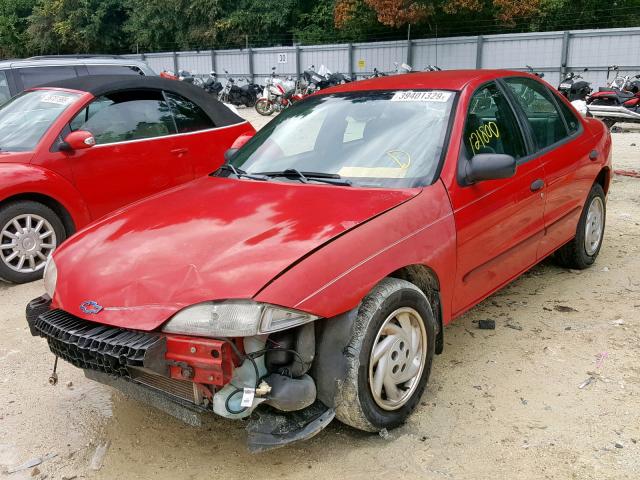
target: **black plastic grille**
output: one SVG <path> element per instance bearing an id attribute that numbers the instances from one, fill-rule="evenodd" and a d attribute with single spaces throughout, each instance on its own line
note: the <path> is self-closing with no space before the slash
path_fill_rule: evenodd
<path id="1" fill-rule="evenodd" d="M 164 368 L 165 339 L 160 336 L 96 324 L 73 316 L 61 310 L 51 310 L 37 317 L 34 328 L 39 335 L 47 339 L 52 352 L 59 357 L 80 368 L 96 370 L 123 377 L 131 377 L 127 367 L 146 367 L 156 370 Z"/>

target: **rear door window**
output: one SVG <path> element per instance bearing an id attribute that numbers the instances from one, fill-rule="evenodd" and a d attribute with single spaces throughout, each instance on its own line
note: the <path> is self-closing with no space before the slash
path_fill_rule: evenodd
<path id="1" fill-rule="evenodd" d="M 6 71 L 0 70 L 0 105 L 6 103 L 11 97 Z"/>
<path id="2" fill-rule="evenodd" d="M 176 123 L 178 133 L 187 133 L 214 128 L 215 126 L 213 122 L 205 112 L 196 104 L 177 94 L 173 93 L 165 92 L 165 95 L 171 107 Z"/>
<path id="3" fill-rule="evenodd" d="M 23 84 L 23 88 L 26 89 L 47 83 L 77 77 L 76 69 L 72 66 L 44 66 L 42 67 L 37 67 L 19 68 L 17 71 Z"/>
<path id="4" fill-rule="evenodd" d="M 525 156 L 525 149 L 523 137 L 513 112 L 506 98 L 493 81 L 475 92 L 471 100 L 466 120 L 464 134 L 464 142 L 469 158 L 477 154 L 494 153 L 510 155 L 517 159 Z"/>
<path id="5" fill-rule="evenodd" d="M 513 93 L 516 100 L 524 112 L 531 127 L 538 149 L 542 149 L 552 145 L 566 138 L 568 134 L 564 121 L 550 93 L 545 86 L 534 80 L 527 78 L 514 77 L 505 79 L 506 83 Z"/>
<path id="6" fill-rule="evenodd" d="M 175 123 L 169 106 L 160 91 L 130 91 L 117 93 L 100 97 L 79 113 L 70 124 L 72 130 L 85 130 L 91 132 L 94 136 L 97 144 L 106 144 L 159 137 L 177 133 Z"/>
<path id="7" fill-rule="evenodd" d="M 140 68 L 136 66 L 122 65 L 86 65 L 89 75 L 144 75 Z"/>

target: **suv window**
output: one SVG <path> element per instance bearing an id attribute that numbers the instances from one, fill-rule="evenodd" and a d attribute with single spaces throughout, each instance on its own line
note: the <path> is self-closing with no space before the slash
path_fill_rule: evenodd
<path id="1" fill-rule="evenodd" d="M 89 75 L 145 75 L 137 66 L 121 65 L 86 65 Z"/>
<path id="2" fill-rule="evenodd" d="M 568 136 L 564 121 L 548 91 L 544 85 L 532 79 L 515 77 L 505 79 L 507 84 L 513 92 L 517 101 L 522 108 L 529 122 L 539 150 L 560 141 Z"/>
<path id="3" fill-rule="evenodd" d="M 24 89 L 26 89 L 39 85 L 60 80 L 78 77 L 74 66 L 43 66 L 41 67 L 30 67 L 17 69 L 17 71 L 20 76 Z"/>
<path id="4" fill-rule="evenodd" d="M 508 154 L 517 159 L 525 155 L 524 141 L 516 120 L 515 116 L 504 95 L 499 89 L 496 84 L 492 82 L 479 89 L 471 99 L 469 111 L 467 115 L 464 133 L 464 142 L 469 158 L 476 154 L 485 153 L 491 153 Z"/>
<path id="5" fill-rule="evenodd" d="M 171 107 L 176 123 L 178 133 L 185 133 L 214 128 L 215 126 L 213 122 L 208 116 L 198 105 L 177 94 L 166 92 L 164 93 Z"/>
<path id="6" fill-rule="evenodd" d="M 164 136 L 177 133 L 170 109 L 161 92 L 147 91 L 122 92 L 100 97 L 83 110 L 69 123 L 72 130 L 87 130 L 93 134 L 97 144 L 104 144 Z"/>
<path id="7" fill-rule="evenodd" d="M 8 84 L 8 80 L 5 71 L 0 70 L 0 105 L 6 103 L 11 97 L 11 96 Z"/>

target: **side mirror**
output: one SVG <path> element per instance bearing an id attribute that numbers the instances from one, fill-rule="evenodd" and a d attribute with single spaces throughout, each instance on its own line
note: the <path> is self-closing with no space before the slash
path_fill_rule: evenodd
<path id="1" fill-rule="evenodd" d="M 64 151 L 70 151 L 86 149 L 94 146 L 96 142 L 93 134 L 87 131 L 78 130 L 68 134 L 59 148 Z"/>
<path id="2" fill-rule="evenodd" d="M 471 184 L 480 181 L 509 178 L 515 175 L 516 171 L 516 160 L 513 156 L 502 154 L 488 153 L 486 154 L 476 154 L 466 165 L 465 177 L 468 183 Z"/>
<path id="3" fill-rule="evenodd" d="M 226 163 L 229 163 L 234 156 L 238 150 L 237 148 L 228 148 L 224 153 L 224 159 Z"/>

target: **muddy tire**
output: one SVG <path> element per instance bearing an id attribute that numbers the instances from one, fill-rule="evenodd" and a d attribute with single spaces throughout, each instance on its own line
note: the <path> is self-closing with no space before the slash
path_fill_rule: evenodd
<path id="1" fill-rule="evenodd" d="M 562 247 L 557 251 L 555 256 L 558 263 L 563 267 L 577 269 L 585 269 L 589 267 L 593 264 L 599 253 L 601 247 L 604 234 L 606 218 L 606 200 L 604 192 L 600 184 L 595 183 L 588 196 L 579 221 L 574 239 Z"/>
<path id="2" fill-rule="evenodd" d="M 436 322 L 428 299 L 423 292 L 410 282 L 393 278 L 386 278 L 377 285 L 362 302 L 352 329 L 351 339 L 346 349 L 348 366 L 346 378 L 338 387 L 336 397 L 336 417 L 342 422 L 358 429 L 371 432 L 394 428 L 404 423 L 419 402 L 428 380 L 435 350 Z"/>
<path id="3" fill-rule="evenodd" d="M 0 207 L 0 279 L 12 283 L 24 283 L 36 280 L 42 277 L 46 260 L 53 251 L 67 236 L 62 222 L 55 212 L 48 207 L 40 203 L 32 201 L 17 201 Z"/>

